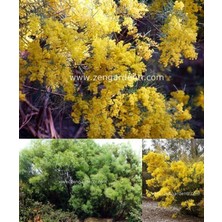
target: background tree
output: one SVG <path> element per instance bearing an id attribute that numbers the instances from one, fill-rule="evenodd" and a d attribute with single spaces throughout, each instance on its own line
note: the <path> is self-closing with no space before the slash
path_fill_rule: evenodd
<path id="1" fill-rule="evenodd" d="M 152 149 L 153 149 L 160 152 L 163 151 L 167 152 L 171 159 L 174 160 L 182 159 L 187 160 L 194 160 L 203 159 L 204 149 L 204 140 L 202 139 L 195 139 L 185 140 L 179 139 L 167 140 L 163 139 L 165 140 L 152 140 Z"/>
<path id="2" fill-rule="evenodd" d="M 142 162 L 142 195 L 145 196 L 146 196 L 146 191 L 147 187 L 146 180 L 150 179 L 151 178 L 151 174 L 147 172 L 147 164 L 144 162 Z M 150 149 L 146 142 L 148 140 L 142 139 L 142 156 L 146 155 L 148 153 Z"/>

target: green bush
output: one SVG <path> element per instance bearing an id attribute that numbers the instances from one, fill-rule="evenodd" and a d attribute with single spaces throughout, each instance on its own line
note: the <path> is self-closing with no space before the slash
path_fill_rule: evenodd
<path id="1" fill-rule="evenodd" d="M 31 149 L 21 150 L 20 157 L 20 180 L 24 183 L 26 183 L 27 189 L 31 191 L 31 196 L 33 200 L 45 203 L 49 202 L 59 209 L 67 211 L 73 210 L 79 218 L 85 218 L 90 216 L 97 217 L 111 217 L 117 220 L 129 218 L 126 221 L 142 221 L 138 219 L 141 215 L 141 167 L 138 159 L 129 147 L 125 145 L 106 145 L 100 146 L 91 140 L 58 140 L 44 141 L 38 141 L 33 143 Z"/>
<path id="2" fill-rule="evenodd" d="M 67 221 L 71 222 L 75 222 L 77 221 L 77 217 L 73 212 L 63 211 L 60 209 L 55 209 L 55 208 L 52 204 L 48 203 L 43 204 L 43 203 L 31 199 L 31 195 L 30 190 L 27 190 L 27 186 L 25 184 L 21 183 L 20 184 L 19 207 L 19 221 L 22 222 L 27 222 L 32 221 L 39 216 L 40 219 L 44 222 L 67 222 Z"/>

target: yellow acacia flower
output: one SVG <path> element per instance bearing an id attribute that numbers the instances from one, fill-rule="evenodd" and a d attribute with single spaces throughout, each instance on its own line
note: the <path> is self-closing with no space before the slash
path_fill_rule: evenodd
<path id="1" fill-rule="evenodd" d="M 184 6 L 184 3 L 181 1 L 175 1 L 174 5 L 174 9 L 177 10 L 183 10 Z"/>
<path id="2" fill-rule="evenodd" d="M 147 61 L 151 58 L 153 52 L 154 51 L 150 49 L 150 45 L 147 43 L 141 41 L 137 41 L 137 47 L 138 55 L 142 57 Z"/>
<path id="3" fill-rule="evenodd" d="M 178 178 L 183 178 L 188 176 L 188 169 L 186 165 L 183 161 L 179 161 L 175 162 L 172 162 L 171 165 L 171 170 L 175 173 L 177 174 Z"/>
<path id="4" fill-rule="evenodd" d="M 163 65 L 165 67 L 169 65 L 174 65 L 178 67 L 183 61 L 183 58 L 192 59 L 197 59 L 197 54 L 195 51 L 194 43 L 196 42 L 198 26 L 197 28 L 197 17 L 195 14 L 198 10 L 197 4 L 192 0 L 188 0 L 186 1 L 175 1 L 174 6 L 165 23 L 162 28 L 163 36 L 161 39 L 162 40 L 159 46 L 161 53 L 160 61 Z M 178 9 L 180 12 L 182 13 L 178 13 Z"/>
<path id="5" fill-rule="evenodd" d="M 200 91 L 198 96 L 196 98 L 195 104 L 196 106 L 200 106 L 202 109 L 203 111 L 204 109 L 204 92 L 202 91 Z"/>
<path id="6" fill-rule="evenodd" d="M 19 92 L 19 100 L 21 101 L 25 101 L 26 97 L 25 94 L 23 94 L 20 90 Z"/>
<path id="7" fill-rule="evenodd" d="M 186 139 L 190 139 L 194 137 L 194 131 L 188 127 L 187 126 L 187 130 L 186 128 L 184 129 L 178 130 L 178 136 L 176 137 Z"/>
<path id="8" fill-rule="evenodd" d="M 175 213 L 172 215 L 172 219 L 176 219 L 178 217 L 177 213 Z"/>
<path id="9" fill-rule="evenodd" d="M 145 15 L 145 14 L 148 10 L 146 5 L 142 3 L 140 3 L 136 0 L 120 0 L 119 2 L 120 6 L 119 10 L 124 13 L 125 13 L 133 18 L 137 19 L 140 18 Z"/>
<path id="10" fill-rule="evenodd" d="M 159 44 L 144 34 L 137 31 L 136 20 L 142 18 L 148 11 L 148 7 L 137 0 L 120 0 L 118 4 L 112 0 L 67 0 L 61 1 L 55 0 L 45 1 L 21 0 L 20 11 L 20 79 L 19 85 L 22 93 L 22 86 L 27 78 L 31 81 L 37 81 L 53 90 L 51 91 L 62 90 L 64 94 L 64 100 L 73 102 L 72 118 L 75 124 L 85 122 L 87 137 L 106 138 L 118 137 L 127 138 L 192 138 L 195 134 L 184 121 L 191 119 L 191 115 L 187 106 L 189 98 L 183 91 L 172 92 L 172 98 L 168 99 L 154 87 L 140 87 L 135 90 L 134 85 L 147 70 L 144 60 L 148 61 L 152 58 L 154 50 L 162 51 L 161 60 L 164 65 L 173 64 L 179 65 L 183 56 L 187 58 L 194 58 L 196 54 L 193 47 L 196 37 L 195 3 L 191 0 L 175 2 L 175 7 L 168 19 L 169 24 L 165 24 L 162 31 L 165 35 Z M 76 70 L 81 70 L 82 77 L 87 77 L 87 85 L 82 92 L 74 79 Z M 150 9 L 156 5 L 159 11 L 168 2 L 156 0 L 152 3 Z M 133 39 L 129 42 L 116 38 L 117 34 L 121 36 L 124 31 Z M 183 20 L 178 14 L 179 7 L 187 19 Z M 21 96 L 21 100 L 25 98 Z"/>
<path id="11" fill-rule="evenodd" d="M 192 117 L 188 109 L 184 110 L 182 110 L 182 106 L 180 104 L 180 108 L 177 112 L 176 111 L 174 115 L 177 120 L 182 121 L 190 120 Z"/>
<path id="12" fill-rule="evenodd" d="M 188 208 L 190 210 L 192 206 L 195 206 L 194 200 L 192 199 L 188 200 L 183 202 L 181 202 L 181 206 L 185 208 Z"/>
<path id="13" fill-rule="evenodd" d="M 39 31 L 40 25 L 40 20 L 39 16 L 32 14 L 31 16 L 30 14 L 29 21 L 29 28 L 30 32 L 34 35 Z"/>
<path id="14" fill-rule="evenodd" d="M 145 155 L 143 157 L 143 162 L 147 164 L 147 171 L 151 174 L 151 178 L 145 181 L 148 187 L 146 192 L 149 197 L 155 200 L 158 200 L 160 206 L 167 207 L 171 205 L 176 202 L 181 204 L 182 208 L 186 208 L 190 211 L 193 206 L 198 206 L 201 210 L 203 207 L 203 189 L 202 189 L 204 182 L 203 178 L 204 172 L 204 165 L 203 161 L 196 162 L 192 164 L 192 162 L 185 162 L 181 160 L 175 161 L 171 161 L 169 157 L 164 152 L 160 153 L 150 151 Z M 185 195 L 186 199 L 185 202 L 181 196 Z M 198 201 L 196 197 L 200 198 Z"/>

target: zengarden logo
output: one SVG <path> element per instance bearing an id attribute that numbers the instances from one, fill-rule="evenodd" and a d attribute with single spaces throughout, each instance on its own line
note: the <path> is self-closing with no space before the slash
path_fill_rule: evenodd
<path id="1" fill-rule="evenodd" d="M 91 76 L 79 75 L 74 75 L 73 77 L 72 75 L 72 80 L 77 81 L 106 81 L 110 82 L 115 81 L 125 81 L 132 80 L 149 81 L 164 81 L 165 79 L 166 78 L 162 75 L 154 75 L 140 76 L 140 77 L 125 75 L 121 76 L 117 75 L 96 75 L 92 77 Z"/>

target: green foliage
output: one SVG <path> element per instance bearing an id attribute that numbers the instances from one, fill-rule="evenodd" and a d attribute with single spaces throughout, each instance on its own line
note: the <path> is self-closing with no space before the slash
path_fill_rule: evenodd
<path id="1" fill-rule="evenodd" d="M 26 184 L 20 183 L 20 187 L 19 210 L 19 222 L 35 221 L 38 218 L 43 221 L 46 222 L 56 222 L 54 221 L 64 222 L 68 221 L 70 222 L 74 222 L 78 221 L 76 215 L 74 214 L 75 213 L 62 211 L 61 209 L 55 209 L 55 208 L 52 204 L 48 203 L 43 204 L 40 202 L 36 201 L 32 199 L 30 193 L 26 188 L 28 188 L 24 185 Z"/>
<path id="2" fill-rule="evenodd" d="M 78 220 L 76 216 L 76 215 L 71 212 L 67 212 L 63 211 L 60 209 L 58 210 L 54 209 L 52 205 L 50 204 L 43 204 L 39 202 L 32 202 L 32 204 L 31 206 L 27 206 L 24 208 L 20 209 L 20 211 L 22 211 L 20 218 L 20 222 L 26 222 L 30 220 L 31 221 L 35 218 L 40 218 L 42 221 L 47 222 L 53 222 L 57 221 L 62 222 L 68 222 L 66 221 L 73 222 L 77 222 Z M 38 210 L 38 211 L 36 210 L 37 208 Z M 28 208 L 28 212 L 27 210 Z"/>
<path id="3" fill-rule="evenodd" d="M 31 148 L 21 151 L 20 156 L 20 179 L 26 186 L 26 192 L 30 191 L 31 197 L 33 200 L 45 203 L 49 202 L 57 208 L 74 211 L 81 219 L 89 216 L 100 217 L 111 217 L 117 219 L 121 219 L 132 218 L 128 220 L 131 221 L 141 213 L 140 204 L 141 206 L 141 168 L 138 159 L 129 147 L 125 145 L 106 145 L 100 146 L 91 140 L 54 140 L 44 141 L 44 140 L 33 143 Z"/>
<path id="4" fill-rule="evenodd" d="M 127 219 L 127 222 L 141 222 L 141 219 L 142 209 L 138 207 L 137 208 L 133 208 L 129 213 L 129 214 L 126 219 Z"/>

